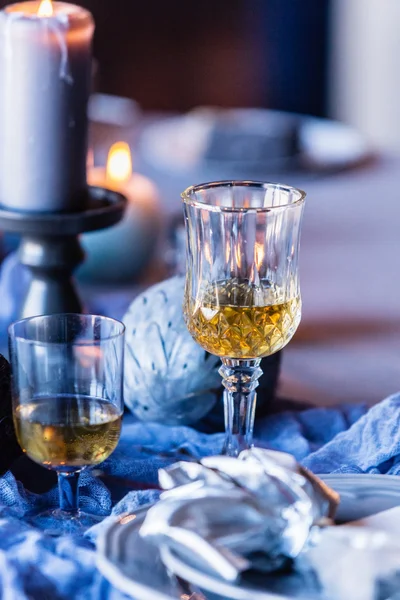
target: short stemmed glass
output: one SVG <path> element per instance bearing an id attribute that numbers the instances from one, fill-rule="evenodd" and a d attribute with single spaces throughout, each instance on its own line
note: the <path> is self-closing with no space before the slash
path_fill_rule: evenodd
<path id="1" fill-rule="evenodd" d="M 122 323 L 106 317 L 74 314 L 58 314 L 30 318 L 12 324 L 9 329 L 9 338 L 12 374 L 13 417 L 18 440 L 23 450 L 33 461 L 57 472 L 58 478 L 60 508 L 29 516 L 32 523 L 55 534 L 65 532 L 73 533 L 82 531 L 98 521 L 98 517 L 79 511 L 78 482 L 82 469 L 102 462 L 113 452 L 119 440 L 123 410 L 122 382 L 123 378 L 124 327 Z"/>
<path id="2" fill-rule="evenodd" d="M 298 260 L 301 224 L 305 198 L 303 191 L 285 185 L 247 181 L 222 181 L 189 187 L 182 195 L 187 236 L 187 264 L 184 313 L 187 326 L 194 339 L 208 352 L 221 357 L 222 365 L 219 372 L 223 378 L 226 438 L 223 453 L 234 456 L 252 444 L 258 378 L 262 373 L 260 366 L 261 359 L 282 349 L 294 335 L 301 319 L 301 303 L 298 270 Z"/>

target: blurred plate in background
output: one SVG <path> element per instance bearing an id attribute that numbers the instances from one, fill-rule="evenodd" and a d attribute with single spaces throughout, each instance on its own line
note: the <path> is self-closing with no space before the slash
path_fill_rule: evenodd
<path id="1" fill-rule="evenodd" d="M 340 170 L 358 165 L 372 157 L 371 149 L 361 134 L 345 124 L 330 120 L 263 109 L 223 109 L 200 107 L 186 114 L 158 120 L 144 129 L 140 141 L 139 152 L 151 167 L 178 174 L 192 170 L 220 171 L 220 178 L 233 177 L 266 176 L 269 172 L 278 173 Z"/>

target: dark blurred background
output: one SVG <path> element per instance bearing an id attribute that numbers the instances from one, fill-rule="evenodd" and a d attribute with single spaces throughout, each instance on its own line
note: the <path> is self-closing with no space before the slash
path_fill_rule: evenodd
<path id="1" fill-rule="evenodd" d="M 98 62 L 97 91 L 134 98 L 144 109 L 159 110 L 187 110 L 199 105 L 217 105 L 225 107 L 261 106 L 325 116 L 327 108 L 326 80 L 328 35 L 330 0 L 209 0 L 191 3 L 186 0 L 133 2 L 129 0 L 79 0 L 79 3 L 91 10 L 96 20 L 95 53 Z M 0 0 L 0 7 L 11 2 Z"/>
<path id="2" fill-rule="evenodd" d="M 92 11 L 96 20 L 95 51 L 99 66 L 97 82 L 99 91 L 135 98 L 144 109 L 187 110 L 197 105 L 242 106 L 264 106 L 319 115 L 326 114 L 327 32 L 330 0 L 205 0 L 190 3 L 186 0 L 133 2 L 125 0 L 84 0 L 80 2 Z"/>

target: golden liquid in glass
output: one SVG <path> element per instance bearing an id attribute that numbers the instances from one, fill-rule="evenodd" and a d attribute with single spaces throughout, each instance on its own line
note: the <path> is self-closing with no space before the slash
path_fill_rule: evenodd
<path id="1" fill-rule="evenodd" d="M 122 414 L 112 403 L 101 399 L 85 396 L 64 395 L 53 397 L 42 397 L 31 402 L 19 405 L 14 413 L 14 420 L 18 441 L 22 448 L 33 461 L 50 468 L 59 468 L 63 466 L 74 467 L 80 467 L 101 463 L 112 453 L 118 442 L 121 428 Z"/>
<path id="2" fill-rule="evenodd" d="M 277 288 L 253 286 L 247 282 L 233 279 L 226 282 L 219 282 L 209 287 L 201 293 L 201 301 L 192 298 L 186 299 L 184 309 L 187 326 L 195 341 L 211 354 L 227 358 L 248 359 L 268 356 L 282 349 L 290 340 L 298 327 L 301 316 L 301 300 L 299 295 L 283 302 L 280 298 L 282 295 Z"/>

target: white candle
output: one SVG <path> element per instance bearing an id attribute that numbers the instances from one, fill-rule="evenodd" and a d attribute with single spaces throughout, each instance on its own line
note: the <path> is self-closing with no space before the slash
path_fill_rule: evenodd
<path id="1" fill-rule="evenodd" d="M 33 212 L 66 211 L 82 209 L 86 193 L 87 105 L 90 88 L 91 62 L 91 45 L 94 28 L 92 14 L 80 7 L 65 2 L 43 2 L 29 1 L 10 5 L 0 12 L 0 204 L 10 209 Z"/>
<path id="2" fill-rule="evenodd" d="M 82 244 L 86 254 L 85 260 L 77 275 L 84 280 L 125 283 L 133 280 L 149 263 L 155 252 L 161 224 L 161 217 L 158 191 L 154 183 L 144 176 L 132 171 L 132 160 L 128 144 L 120 142 L 110 148 L 106 167 L 88 167 L 88 184 L 96 186 L 105 187 L 121 193 L 127 198 L 128 202 L 124 217 L 120 223 L 113 227 L 101 231 L 88 233 L 82 236 Z"/>

